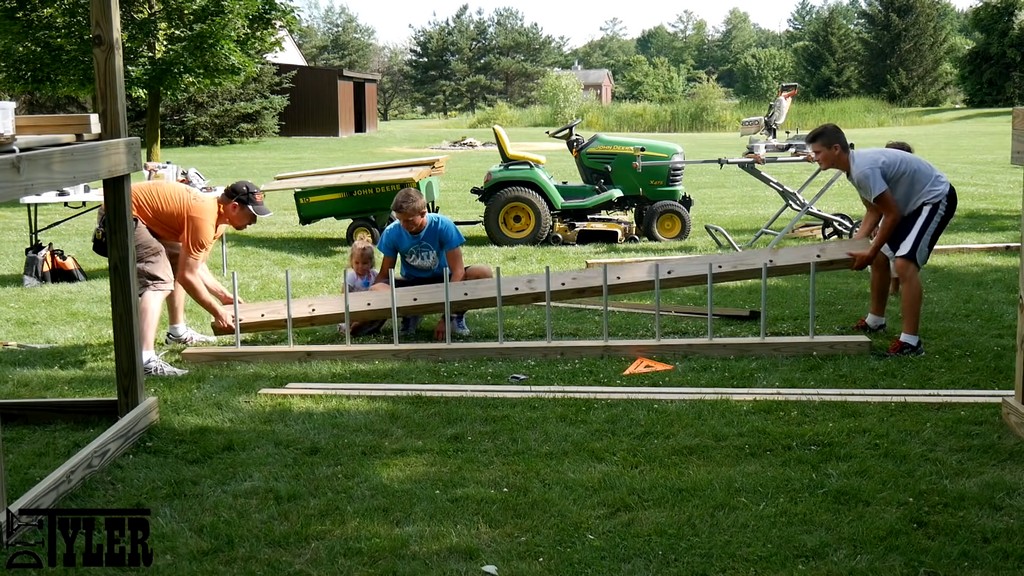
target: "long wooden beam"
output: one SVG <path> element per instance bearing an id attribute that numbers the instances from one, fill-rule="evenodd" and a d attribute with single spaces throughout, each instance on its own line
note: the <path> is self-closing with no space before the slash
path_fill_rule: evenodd
<path id="1" fill-rule="evenodd" d="M 777 356 L 855 354 L 867 354 L 870 350 L 870 340 L 861 334 L 851 336 L 801 337 L 733 338 L 637 340 L 581 341 L 532 341 L 495 343 L 491 342 L 384 344 L 281 346 L 191 347 L 181 351 L 182 358 L 192 363 L 210 363 L 230 361 L 257 362 L 286 362 L 309 360 L 382 360 L 413 359 L 421 360 L 491 358 L 545 358 L 610 356 L 631 357 L 661 354 L 715 356 Z"/>
<path id="2" fill-rule="evenodd" d="M 934 247 L 933 254 L 988 252 L 995 252 L 1020 251 L 1021 243 L 984 243 L 980 244 L 939 245 Z M 585 260 L 585 267 L 590 268 L 599 268 L 605 265 L 617 265 L 644 262 L 665 262 L 677 259 L 681 256 L 641 256 L 632 257 L 597 259 L 591 259 Z"/>
<path id="3" fill-rule="evenodd" d="M 654 304 L 617 301 L 609 301 L 607 310 L 618 312 L 630 312 L 644 314 L 653 314 L 657 312 L 666 316 L 677 316 L 703 318 L 707 318 L 707 307 L 662 304 L 659 311 Z M 760 317 L 760 311 L 752 309 L 731 308 L 715 306 L 712 311 L 712 317 L 721 318 L 744 319 L 756 319 Z M 591 310 L 604 310 L 604 303 L 599 299 L 583 299 L 571 302 L 553 302 L 552 306 L 558 307 Z M 538 307 L 546 304 L 537 303 Z"/>
<path id="4" fill-rule="evenodd" d="M 836 241 L 773 249 L 766 249 L 689 257 L 659 263 L 660 286 L 665 289 L 707 284 L 709 264 L 713 270 L 713 281 L 719 283 L 760 278 L 765 263 L 769 277 L 808 273 L 810 263 L 816 263 L 818 271 L 845 269 L 851 263 L 849 252 L 867 248 L 867 239 Z M 520 305 L 546 301 L 548 294 L 553 302 L 599 296 L 603 293 L 603 269 L 576 270 L 550 274 L 550 290 L 544 274 L 502 277 L 501 304 Z M 339 295 L 292 301 L 292 324 L 295 328 L 345 322 L 344 299 Z M 400 315 L 416 315 L 444 312 L 445 293 L 443 285 L 429 285 L 396 289 L 396 306 Z M 284 329 L 287 324 L 286 303 L 281 301 L 239 305 L 239 328 L 242 333 Z M 607 286 L 609 295 L 648 291 L 654 287 L 655 263 L 640 262 L 608 268 Z M 449 290 L 451 305 L 456 311 L 496 307 L 497 289 L 495 280 L 468 280 L 452 285 Z M 350 322 L 391 317 L 391 295 L 389 291 L 374 291 L 349 294 Z M 213 326 L 215 333 L 226 334 L 233 332 Z"/>
<path id="5" fill-rule="evenodd" d="M 31 508 L 49 508 L 81 484 L 90 476 L 98 472 L 131 447 L 151 425 L 159 419 L 157 397 L 149 397 L 45 478 L 10 505 L 9 509 L 16 514 L 20 509 Z M 0 529 L 6 534 L 7 514 L 0 521 Z M 15 528 L 14 535 L 19 532 Z"/>
<path id="6" fill-rule="evenodd" d="M 9 422 L 17 420 L 25 420 L 40 421 L 78 417 L 94 418 L 98 417 L 116 419 L 118 415 L 118 398 L 56 398 L 54 399 L 8 399 L 0 400 L 0 417 Z"/>
<path id="7" fill-rule="evenodd" d="M 84 183 L 128 174 L 142 170 L 141 150 L 139 138 L 123 138 L 118 139 L 72 144 L 58 148 L 34 150 L 22 153 L 0 155 L 0 202 L 16 199 L 27 195 L 59 189 L 73 183 Z"/>
<path id="8" fill-rule="evenodd" d="M 409 396 L 519 398 L 575 398 L 637 400 L 739 400 L 880 402 L 923 403 L 1000 403 L 1004 397 L 1013 394 L 1012 390 L 919 390 L 897 389 L 838 389 L 647 387 L 486 385 L 408 384 L 359 384 L 291 383 L 284 388 L 263 388 L 259 394 L 291 396 L 330 395 L 355 396 Z"/>
<path id="9" fill-rule="evenodd" d="M 437 156 L 359 164 L 278 174 L 273 179 L 278 180 L 292 179 L 343 173 L 382 170 L 392 168 L 426 166 L 430 167 L 434 175 L 443 174 L 448 155 Z"/>

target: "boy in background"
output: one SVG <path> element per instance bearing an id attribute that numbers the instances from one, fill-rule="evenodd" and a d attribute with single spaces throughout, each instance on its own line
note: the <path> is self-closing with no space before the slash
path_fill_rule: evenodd
<path id="1" fill-rule="evenodd" d="M 373 290 L 389 290 L 388 280 L 397 262 L 401 259 L 401 275 L 395 278 L 395 287 L 402 287 L 444 283 L 444 269 L 449 269 L 449 281 L 453 283 L 465 280 L 486 279 L 492 277 L 491 267 L 484 265 L 465 266 L 461 249 L 466 240 L 450 219 L 442 215 L 428 212 L 426 202 L 421 192 L 414 188 L 404 188 L 396 195 L 391 207 L 397 219 L 384 230 L 377 245 L 383 257 Z M 450 319 L 453 331 L 460 335 L 468 335 L 470 331 L 465 320 L 465 312 L 454 312 Z M 422 317 L 411 316 L 403 318 L 401 332 L 405 335 L 414 334 Z M 442 317 L 435 328 L 434 335 L 437 340 L 444 340 L 448 322 Z"/>

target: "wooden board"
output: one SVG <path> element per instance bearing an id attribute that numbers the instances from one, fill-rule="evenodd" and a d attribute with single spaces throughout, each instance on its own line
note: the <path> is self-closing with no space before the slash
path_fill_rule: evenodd
<path id="1" fill-rule="evenodd" d="M 1002 405 L 1002 416 L 1005 422 L 1017 436 L 1024 438 L 1024 406 L 1014 397 L 1003 398 Z"/>
<path id="2" fill-rule="evenodd" d="M 49 508 L 91 476 L 105 467 L 134 444 L 150 426 L 158 420 L 158 401 L 156 397 L 149 397 L 105 431 L 99 436 L 10 505 L 10 510 L 15 511 L 26 508 Z M 6 535 L 7 516 L 0 518 L 0 527 Z M 14 535 L 20 532 L 16 529 Z"/>
<path id="3" fill-rule="evenodd" d="M 1017 107 L 1013 109 L 1012 118 L 1011 143 L 1011 164 L 1016 165 L 1024 165 L 1024 107 Z"/>
<path id="4" fill-rule="evenodd" d="M 982 252 L 1020 252 L 1020 243 L 993 243 L 991 244 L 974 244 L 952 245 L 941 245 L 937 246 L 933 249 L 933 253 L 959 253 Z"/>
<path id="5" fill-rule="evenodd" d="M 433 156 L 420 158 L 379 162 L 310 170 L 285 173 L 276 175 L 274 180 L 281 180 L 342 173 L 381 170 L 391 168 L 429 166 L 431 170 L 431 175 L 443 174 L 448 156 Z"/>
<path id="6" fill-rule="evenodd" d="M 181 352 L 182 359 L 195 363 L 211 363 L 228 361 L 267 362 L 322 360 L 422 360 L 488 358 L 570 358 L 604 356 L 629 357 L 674 354 L 709 356 L 781 356 L 855 354 L 868 354 L 871 340 L 861 334 L 852 336 L 794 337 L 743 338 L 635 340 L 583 341 L 543 341 L 505 342 L 499 345 L 495 342 L 382 344 L 282 346 L 202 347 L 190 347 Z"/>
<path id="7" fill-rule="evenodd" d="M 406 396 L 520 398 L 572 398 L 642 400 L 738 400 L 882 402 L 921 403 L 999 403 L 1013 391 L 970 390 L 836 389 L 720 388 L 570 386 L 470 385 L 424 384 L 350 384 L 290 383 L 284 388 L 263 388 L 258 393 L 266 395 L 301 396 L 322 395 L 365 396 Z"/>
<path id="8" fill-rule="evenodd" d="M 706 318 L 708 313 L 706 307 L 661 304 L 660 309 L 661 315 Z M 625 312 L 631 312 L 645 314 L 654 314 L 656 310 L 654 304 L 616 301 L 609 300 L 608 311 Z M 756 319 L 760 317 L 759 310 L 733 308 L 713 307 L 712 317 L 724 317 L 736 319 Z M 604 302 L 598 298 L 596 299 L 583 299 L 572 302 L 553 302 L 551 306 L 560 307 L 604 311 Z M 547 303 L 537 303 L 536 306 L 543 306 Z"/>
<path id="9" fill-rule="evenodd" d="M 15 129 L 17 136 L 30 135 L 71 134 L 98 134 L 102 131 L 98 114 L 64 114 L 62 115 L 24 115 L 15 117 Z"/>
<path id="10" fill-rule="evenodd" d="M 276 180 L 261 187 L 263 192 L 282 190 L 288 190 L 318 188 L 369 183 L 380 184 L 412 181 L 416 182 L 432 174 L 430 167 L 418 166 L 394 168 L 383 170 L 377 170 L 331 174 L 301 178 L 293 178 L 285 180 Z"/>
<path id="11" fill-rule="evenodd" d="M 94 418 L 99 417 L 116 419 L 118 415 L 118 405 L 117 398 L 63 398 L 59 399 L 8 399 L 0 400 L 0 418 L 7 422 L 24 420 L 41 421 L 73 417 Z"/>
<path id="12" fill-rule="evenodd" d="M 1018 251 L 1021 243 L 989 243 L 982 244 L 937 245 L 933 250 L 933 254 L 952 253 Z M 684 256 L 652 256 L 644 257 L 639 257 L 596 259 L 589 259 L 585 261 L 586 268 L 599 268 L 605 265 L 616 265 L 647 262 L 662 262 L 674 260 Z"/>
<path id="13" fill-rule="evenodd" d="M 0 154 L 0 202 L 16 199 L 27 195 L 39 193 L 141 171 L 142 165 L 140 142 L 138 137 L 90 142 L 86 142 L 13 154 Z"/>
<path id="14" fill-rule="evenodd" d="M 766 264 L 769 277 L 809 273 L 809 263 L 814 262 L 820 272 L 849 268 L 849 252 L 867 248 L 867 239 L 834 241 L 790 247 L 698 256 L 659 263 L 661 289 L 707 284 L 708 265 L 714 266 L 714 281 L 719 283 L 760 278 L 762 265 Z M 603 269 L 551 273 L 550 300 L 560 301 L 599 296 L 603 294 Z M 335 296 L 292 300 L 292 327 L 305 327 L 346 322 L 343 296 Z M 285 329 L 287 322 L 287 307 L 284 301 L 240 304 L 238 317 L 240 332 L 250 332 Z M 443 284 L 396 289 L 396 307 L 401 316 L 444 312 L 445 293 Z M 653 287 L 655 264 L 643 262 L 608 268 L 608 295 L 650 291 Z M 453 309 L 466 310 L 496 307 L 498 289 L 494 279 L 462 281 L 449 288 L 450 301 Z M 529 304 L 547 301 L 545 274 L 502 277 L 501 296 L 503 306 Z M 349 322 L 391 318 L 391 291 L 373 291 L 349 294 Z M 215 333 L 228 334 L 234 331 L 215 328 Z"/>

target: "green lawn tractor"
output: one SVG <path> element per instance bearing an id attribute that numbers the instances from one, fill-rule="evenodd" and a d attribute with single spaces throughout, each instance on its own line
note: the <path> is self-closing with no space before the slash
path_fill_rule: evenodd
<path id="1" fill-rule="evenodd" d="M 487 172 L 483 186 L 471 189 L 485 206 L 484 223 L 488 237 L 494 245 L 536 245 L 546 240 L 553 244 L 583 242 L 592 240 L 638 242 L 641 234 L 653 241 L 683 240 L 690 235 L 692 198 L 683 191 L 683 149 L 672 143 L 598 134 L 586 139 L 574 131 L 581 120 L 576 121 L 547 133 L 552 138 L 563 140 L 576 161 L 581 183 L 559 182 L 544 168 L 545 158 L 539 155 L 510 149 L 508 137 L 501 126 L 493 126 L 501 161 Z M 662 161 L 664 165 L 646 167 L 640 172 L 636 166 L 637 157 L 650 161 Z"/>

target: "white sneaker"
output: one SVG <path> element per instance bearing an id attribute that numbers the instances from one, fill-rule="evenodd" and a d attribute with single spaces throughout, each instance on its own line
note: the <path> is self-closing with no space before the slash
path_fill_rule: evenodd
<path id="1" fill-rule="evenodd" d="M 168 332 L 166 333 L 165 342 L 166 345 L 181 344 L 188 346 L 192 345 L 213 343 L 217 342 L 217 338 L 213 336 L 208 336 L 197 332 L 190 328 L 186 328 L 184 332 L 179 336 L 175 336 Z"/>
<path id="2" fill-rule="evenodd" d="M 143 365 L 143 371 L 145 376 L 182 376 L 187 374 L 188 370 L 178 369 L 161 359 L 162 354 L 151 359 Z"/>

